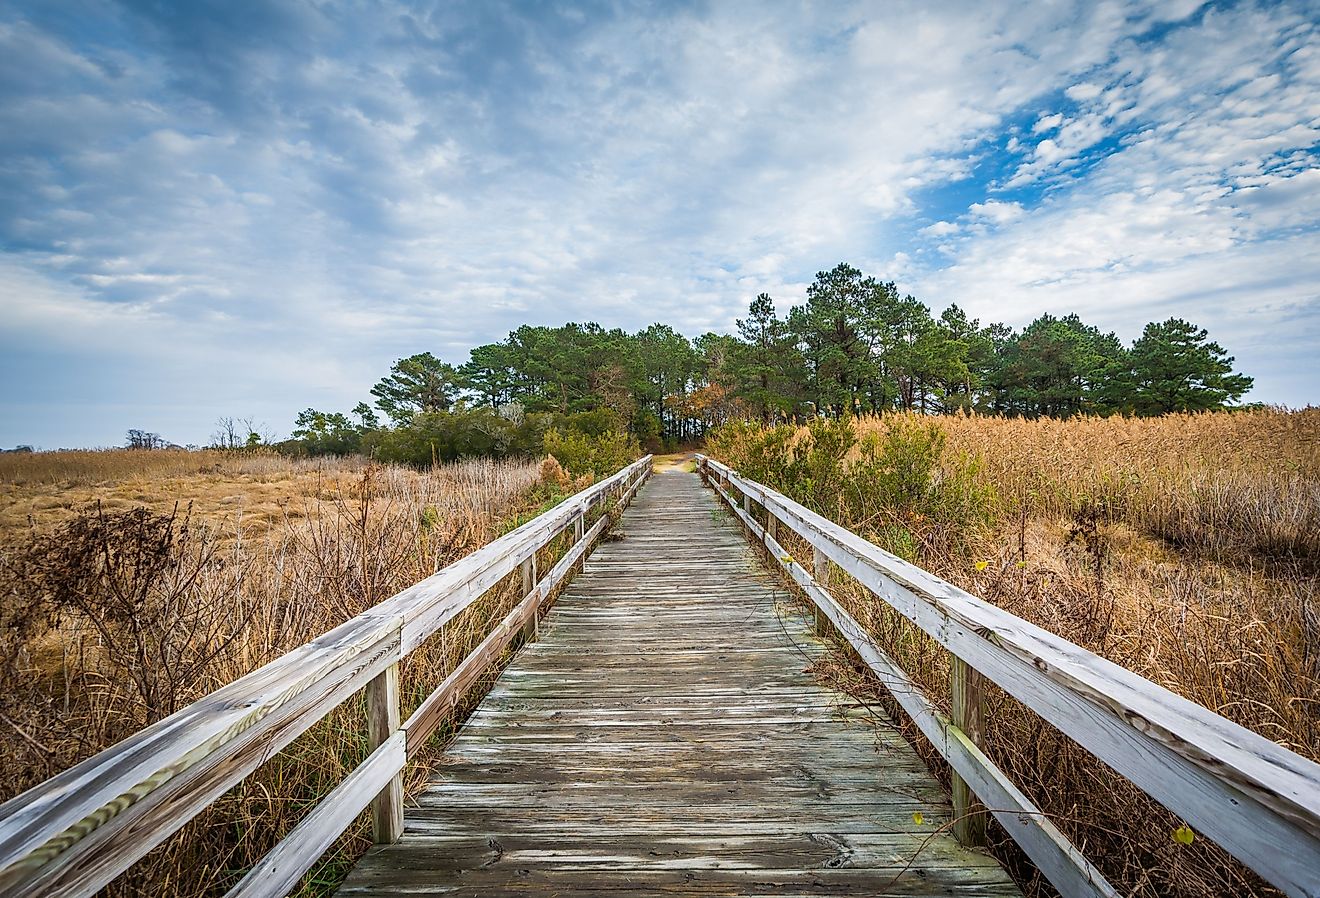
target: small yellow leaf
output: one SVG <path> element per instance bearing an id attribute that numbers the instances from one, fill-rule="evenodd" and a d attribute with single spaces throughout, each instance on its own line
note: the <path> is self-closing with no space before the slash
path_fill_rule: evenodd
<path id="1" fill-rule="evenodd" d="M 912 816 L 913 821 L 917 825 L 924 825 L 924 815 L 920 812 L 915 812 Z"/>
<path id="2" fill-rule="evenodd" d="M 975 569 L 978 571 L 982 571 L 986 570 L 989 565 L 989 561 L 979 561 L 975 563 Z"/>
<path id="3" fill-rule="evenodd" d="M 1027 565 L 1025 561 L 1020 561 L 1016 563 L 1016 567 L 1020 569 L 1024 569 Z"/>
<path id="4" fill-rule="evenodd" d="M 787 554 L 780 557 L 780 561 L 786 564 L 790 564 L 793 560 L 791 556 Z"/>
<path id="5" fill-rule="evenodd" d="M 1182 845 L 1189 846 L 1193 844 L 1194 838 L 1194 831 L 1184 823 L 1183 825 L 1174 830 L 1172 834 L 1174 841 Z"/>

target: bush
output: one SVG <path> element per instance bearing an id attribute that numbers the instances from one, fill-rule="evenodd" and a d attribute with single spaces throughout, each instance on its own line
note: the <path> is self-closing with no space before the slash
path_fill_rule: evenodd
<path id="1" fill-rule="evenodd" d="M 384 462 L 426 466 L 436 462 L 448 462 L 467 457 L 499 457 L 515 453 L 519 426 L 488 409 L 474 409 L 418 414 L 408 423 L 391 430 L 374 431 L 364 441 L 363 450 Z"/>
<path id="2" fill-rule="evenodd" d="M 859 440 L 855 423 L 850 419 L 814 419 L 804 429 L 788 425 L 770 427 L 741 421 L 718 428 L 708 440 L 708 450 L 751 479 L 767 484 L 821 514 L 858 531 L 887 550 L 910 560 L 963 550 L 992 522 L 995 499 L 994 489 L 981 482 L 979 462 L 969 454 L 948 452 L 942 429 L 915 416 L 893 416 L 883 433 L 871 432 Z"/>
<path id="3" fill-rule="evenodd" d="M 598 477 L 608 476 L 636 460 L 642 455 L 641 447 L 635 437 L 618 430 L 611 430 L 595 436 L 576 430 L 562 430 L 554 427 L 545 434 L 544 451 L 553 457 L 571 474 L 580 476 L 586 474 Z"/>

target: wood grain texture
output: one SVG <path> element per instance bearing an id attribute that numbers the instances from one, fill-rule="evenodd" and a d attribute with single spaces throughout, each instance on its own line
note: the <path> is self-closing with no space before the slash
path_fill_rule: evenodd
<path id="1" fill-rule="evenodd" d="M 801 564 L 792 558 L 774 538 L 762 533 L 758 535 L 771 554 L 803 590 L 815 607 L 816 616 L 824 616 L 833 632 L 851 646 L 957 774 L 988 802 L 992 813 L 1064 898 L 1118 898 L 1118 893 L 1070 841 L 1010 780 L 981 750 L 943 715 L 889 656 L 878 648 L 863 629 Z M 812 569 L 828 575 L 828 565 L 821 565 L 818 556 Z M 739 513 L 732 496 L 722 496 L 735 513 Z"/>
<path id="2" fill-rule="evenodd" d="M 405 733 L 396 732 L 355 769 L 301 821 L 227 894 L 225 898 L 279 898 L 286 895 L 338 837 L 352 820 L 402 771 L 406 761 Z"/>
<path id="3" fill-rule="evenodd" d="M 753 496 L 793 531 L 959 657 L 1244 862 L 1288 895 L 1306 898 L 1320 897 L 1320 766 L 1255 733 L 907 563 L 770 489 L 743 478 L 714 460 L 702 458 L 698 462 L 709 475 Z M 727 494 L 726 500 L 737 514 L 739 504 Z M 751 526 L 761 540 L 765 531 Z"/>
<path id="4" fill-rule="evenodd" d="M 341 887 L 340 896 L 561 894 L 656 895 L 802 894 L 1013 896 L 1020 894 L 993 858 L 959 846 L 947 831 L 949 801 L 907 743 L 895 731 L 849 721 L 874 713 L 816 683 L 807 669 L 822 652 L 822 644 L 728 518 L 690 473 L 672 472 L 655 475 L 543 620 L 542 636 L 512 660 L 454 742 L 432 783 L 409 811 L 401 841 L 372 849 Z"/>
<path id="5" fill-rule="evenodd" d="M 395 663 L 390 665 L 369 683 L 366 692 L 368 749 L 374 751 L 395 736 L 400 727 L 400 684 L 399 665 Z M 402 777 L 400 772 L 394 776 L 371 802 L 373 842 L 387 844 L 396 841 L 402 833 L 403 817 L 403 798 Z"/>
<path id="6" fill-rule="evenodd" d="M 558 586 L 604 531 L 609 522 L 608 517 L 601 517 L 574 545 L 536 586 L 446 678 L 421 704 L 402 726 L 407 735 L 407 752 L 410 757 L 417 753 L 447 714 L 454 709 L 467 691 L 491 663 L 500 657 L 523 628 L 528 617 L 537 613 L 541 605 L 553 589 Z"/>
<path id="7" fill-rule="evenodd" d="M 983 706 L 981 676 L 962 659 L 954 656 L 950 660 L 950 716 L 952 725 L 960 730 L 972 744 L 979 746 L 982 738 L 983 720 Z M 955 769 L 951 778 L 951 791 L 955 816 L 954 834 L 963 845 L 981 847 L 986 844 L 986 812 L 970 785 Z"/>
<path id="8" fill-rule="evenodd" d="M 649 455 L 508 534 L 318 638 L 0 806 L 0 893 L 9 896 L 86 896 L 98 890 L 347 698 L 408 652 L 609 494 L 634 489 L 650 473 Z"/>

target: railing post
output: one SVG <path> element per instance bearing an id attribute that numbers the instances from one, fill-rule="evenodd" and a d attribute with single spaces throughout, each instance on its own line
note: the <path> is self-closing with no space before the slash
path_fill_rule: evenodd
<path id="1" fill-rule="evenodd" d="M 951 723 L 965 734 L 972 743 L 981 745 L 983 725 L 982 676 L 960 658 L 952 654 L 950 677 L 951 705 Z M 986 845 L 986 810 L 966 782 L 955 770 L 951 775 L 954 818 L 953 831 L 960 844 L 970 847 L 982 847 Z"/>
<path id="2" fill-rule="evenodd" d="M 766 511 L 767 518 L 766 531 L 769 538 L 777 542 L 778 534 L 778 519 L 771 510 L 767 506 Z"/>
<path id="3" fill-rule="evenodd" d="M 828 589 L 829 577 L 829 560 L 821 549 L 813 546 L 813 580 L 823 589 Z M 820 607 L 814 606 L 814 620 L 816 633 L 821 636 L 827 636 L 831 629 L 829 621 Z"/>
<path id="4" fill-rule="evenodd" d="M 368 750 L 373 751 L 390 738 L 400 727 L 400 690 L 399 667 L 396 661 L 370 681 L 366 689 L 368 736 Z M 371 802 L 373 841 L 378 844 L 390 844 L 398 841 L 403 832 L 403 795 L 402 774 L 400 771 Z"/>
<path id="5" fill-rule="evenodd" d="M 577 516 L 574 527 L 574 543 L 580 542 L 584 538 L 585 530 L 585 511 Z"/>
<path id="6" fill-rule="evenodd" d="M 524 597 L 528 595 L 537 583 L 537 561 L 535 552 L 523 562 L 520 569 L 522 589 L 521 594 Z M 539 607 L 533 607 L 529 620 L 524 625 L 522 632 L 522 638 L 524 643 L 533 641 L 539 637 Z"/>

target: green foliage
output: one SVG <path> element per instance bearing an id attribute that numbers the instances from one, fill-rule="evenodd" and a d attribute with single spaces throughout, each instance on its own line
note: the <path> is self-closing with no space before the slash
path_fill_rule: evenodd
<path id="1" fill-rule="evenodd" d="M 895 411 L 930 413 L 973 412 L 1026 417 L 1157 413 L 1216 409 L 1237 401 L 1251 387 L 1251 378 L 1231 372 L 1233 359 L 1201 329 L 1177 318 L 1149 326 L 1132 348 L 1074 315 L 1042 315 L 1019 333 L 1001 323 L 984 325 L 953 304 L 936 317 L 920 300 L 846 263 L 816 274 L 803 303 L 781 318 L 770 294 L 757 294 L 733 334 L 706 333 L 692 340 L 659 322 L 632 334 L 590 322 L 518 327 L 500 342 L 477 346 L 457 370 L 426 351 L 401 360 L 370 391 L 394 428 L 385 430 L 371 407 L 360 402 L 348 416 L 310 411 L 282 451 L 310 453 L 376 451 L 382 458 L 420 463 L 472 454 L 539 454 L 550 429 L 599 437 L 613 431 L 626 432 L 651 449 L 673 450 L 733 421 L 749 419 L 772 425 Z M 793 456 L 802 488 L 809 494 L 837 475 L 837 439 L 814 422 Z"/>
<path id="2" fill-rule="evenodd" d="M 610 430 L 593 435 L 579 430 L 553 428 L 546 432 L 543 445 L 546 453 L 556 459 L 570 474 L 579 475 L 589 474 L 597 477 L 608 476 L 636 460 L 643 454 L 640 446 L 635 437 L 619 430 Z"/>
<path id="3" fill-rule="evenodd" d="M 769 485 L 786 483 L 788 467 L 793 457 L 791 447 L 797 428 L 790 425 L 768 426 L 744 420 L 734 420 L 711 431 L 706 440 L 706 453 L 723 460 L 735 467 L 746 477 Z"/>
<path id="4" fill-rule="evenodd" d="M 330 413 L 308 408 L 297 416 L 292 436 L 294 442 L 282 444 L 281 449 L 292 454 L 327 455 L 346 455 L 358 453 L 362 447 L 363 429 L 341 413 Z"/>
<path id="5" fill-rule="evenodd" d="M 1131 354 L 1132 402 L 1135 412 L 1145 415 L 1156 415 L 1171 412 L 1211 410 L 1221 408 L 1228 402 L 1236 402 L 1252 385 L 1252 378 L 1232 372 L 1233 360 L 1218 343 L 1209 341 L 1207 331 L 1181 319 L 1171 318 L 1161 323 L 1150 323 L 1133 346 Z"/>
<path id="6" fill-rule="evenodd" d="M 786 322 L 777 318 L 771 296 L 761 293 L 751 302 L 748 318 L 737 320 L 738 339 L 726 338 L 728 343 L 717 348 L 724 352 L 720 362 L 738 395 L 745 401 L 751 413 L 767 423 L 790 417 L 799 400 L 800 389 L 794 374 L 803 364 L 802 356 L 797 350 L 797 341 Z M 713 338 L 718 335 L 708 335 L 707 349 L 716 349 Z"/>
<path id="7" fill-rule="evenodd" d="M 995 410 L 1030 416 L 1068 417 L 1082 413 L 1109 414 L 1119 409 L 1125 399 L 1120 381 L 1126 362 L 1126 352 L 1116 335 L 1103 333 L 1072 314 L 1059 319 L 1047 314 L 1038 318 L 1004 348 L 1003 362 L 998 372 L 998 393 L 994 400 Z"/>
<path id="8" fill-rule="evenodd" d="M 871 433 L 859 441 L 850 419 L 814 419 L 804 431 L 788 426 L 771 427 L 739 422 L 717 429 L 708 441 L 709 451 L 752 479 L 771 486 L 816 511 L 866 535 L 887 550 L 914 562 L 962 551 L 974 536 L 991 525 L 997 501 L 993 489 L 980 478 L 980 460 L 948 451 L 943 430 L 913 414 L 890 417 L 885 434 Z"/>
<path id="9" fill-rule="evenodd" d="M 373 432 L 363 445 L 364 450 L 383 461 L 425 466 L 437 462 L 446 462 L 466 457 L 482 456 L 495 457 L 513 454 L 532 454 L 526 439 L 530 425 L 519 426 L 488 409 L 470 409 L 450 412 L 441 411 L 415 414 L 408 422 L 392 429 Z"/>
<path id="10" fill-rule="evenodd" d="M 377 399 L 376 405 L 397 424 L 407 423 L 414 415 L 447 411 L 456 397 L 458 376 L 453 367 L 441 361 L 429 352 L 423 352 L 398 361 L 393 366 L 390 374 L 375 385 L 370 391 Z"/>
<path id="11" fill-rule="evenodd" d="M 792 497 L 812 508 L 832 510 L 838 497 L 846 491 L 846 473 L 844 461 L 857 440 L 852 420 L 848 418 L 831 419 L 817 418 L 809 422 L 806 432 L 800 435 L 792 449 L 791 458 L 786 467 L 785 474 Z"/>

